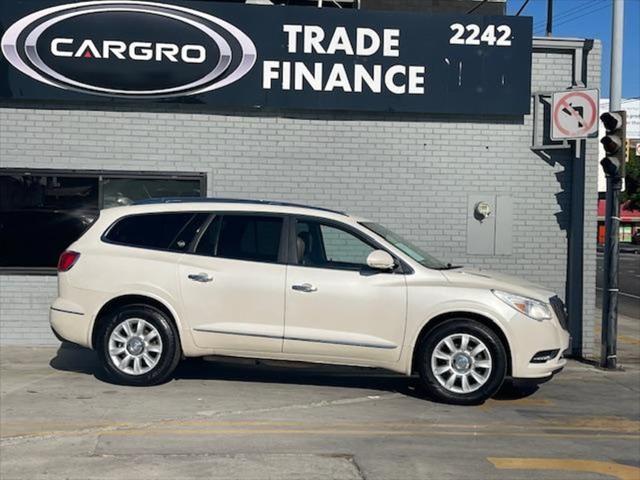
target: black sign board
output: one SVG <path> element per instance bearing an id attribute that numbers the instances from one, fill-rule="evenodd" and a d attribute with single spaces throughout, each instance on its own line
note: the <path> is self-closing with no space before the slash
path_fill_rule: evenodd
<path id="1" fill-rule="evenodd" d="M 146 103 L 185 103 L 222 108 L 308 109 L 369 111 L 523 115 L 529 113 L 530 97 L 532 19 L 521 17 L 404 13 L 250 5 L 193 1 L 154 2 L 140 1 L 102 1 L 62 2 L 17 0 L 0 4 L 1 47 L 0 66 L 0 99 Z"/>

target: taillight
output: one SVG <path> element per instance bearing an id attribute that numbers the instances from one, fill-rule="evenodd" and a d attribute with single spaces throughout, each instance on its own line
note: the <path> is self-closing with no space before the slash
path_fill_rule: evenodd
<path id="1" fill-rule="evenodd" d="M 60 255 L 57 268 L 58 272 L 65 272 L 71 269 L 77 261 L 80 256 L 80 253 L 73 251 L 65 251 Z"/>

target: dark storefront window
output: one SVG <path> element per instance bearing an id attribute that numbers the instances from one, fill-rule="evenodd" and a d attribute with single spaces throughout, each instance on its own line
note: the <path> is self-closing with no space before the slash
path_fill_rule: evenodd
<path id="1" fill-rule="evenodd" d="M 103 208 L 126 205 L 130 204 L 134 202 L 151 198 L 170 197 L 185 197 L 202 196 L 204 192 L 202 191 L 199 179 L 186 179 L 172 178 L 166 179 L 137 177 L 139 178 L 122 178 L 124 177 L 113 178 L 105 177 L 102 184 L 103 198 Z"/>
<path id="2" fill-rule="evenodd" d="M 206 191 L 205 176 L 201 174 L 146 174 L 142 173 L 48 170 L 34 170 L 0 169 L 0 272 L 35 273 L 49 273 L 55 268 L 59 254 L 82 234 L 98 217 L 101 208 L 131 204 L 136 201 L 152 198 L 205 196 Z"/>

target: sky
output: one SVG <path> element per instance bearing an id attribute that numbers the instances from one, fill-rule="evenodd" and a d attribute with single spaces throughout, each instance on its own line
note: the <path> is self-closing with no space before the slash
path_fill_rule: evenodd
<path id="1" fill-rule="evenodd" d="M 609 98 L 610 70 L 611 28 L 612 20 L 612 0 L 554 0 L 553 15 L 553 36 L 580 38 L 599 39 L 602 43 L 602 83 L 600 93 L 601 98 Z M 624 17 L 623 76 L 622 94 L 623 98 L 640 98 L 640 0 L 624 0 Z M 544 36 L 546 27 L 546 14 L 547 0 L 530 0 L 520 16 L 533 16 L 534 36 Z M 507 0 L 507 13 L 512 16 L 521 8 L 525 0 Z"/>

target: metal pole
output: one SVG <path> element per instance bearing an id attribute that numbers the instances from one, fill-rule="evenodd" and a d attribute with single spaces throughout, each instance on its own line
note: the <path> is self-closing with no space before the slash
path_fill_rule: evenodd
<path id="1" fill-rule="evenodd" d="M 548 37 L 552 36 L 553 14 L 553 0 L 547 0 L 547 15 L 546 32 L 546 36 Z"/>
<path id="2" fill-rule="evenodd" d="M 576 140 L 574 144 L 570 170 L 571 181 L 570 214 L 570 228 L 568 232 L 567 285 L 566 304 L 569 317 L 569 329 L 571 336 L 570 355 L 575 358 L 582 358 L 583 330 L 584 276 L 584 243 L 585 191 L 586 140 Z"/>
<path id="3" fill-rule="evenodd" d="M 613 0 L 612 25 L 611 67 L 610 70 L 610 102 L 609 111 L 614 111 L 621 110 L 622 69 L 623 39 L 624 0 Z"/>
<path id="4" fill-rule="evenodd" d="M 619 225 L 620 221 L 619 214 L 620 210 L 619 197 L 622 182 L 620 177 L 607 176 L 605 231 L 606 235 L 604 257 L 604 281 L 602 315 L 601 368 L 617 369 L 617 326 L 618 302 Z"/>
<path id="5" fill-rule="evenodd" d="M 617 369 L 617 325 L 618 301 L 619 236 L 620 212 L 619 198 L 622 184 L 622 178 L 618 177 L 607 176 L 607 190 L 605 227 L 606 233 L 604 267 L 604 279 L 602 321 L 601 363 L 602 368 Z M 610 100 L 609 111 L 621 110 L 622 64 L 624 4 L 623 0 L 613 0 L 610 88 Z"/>

